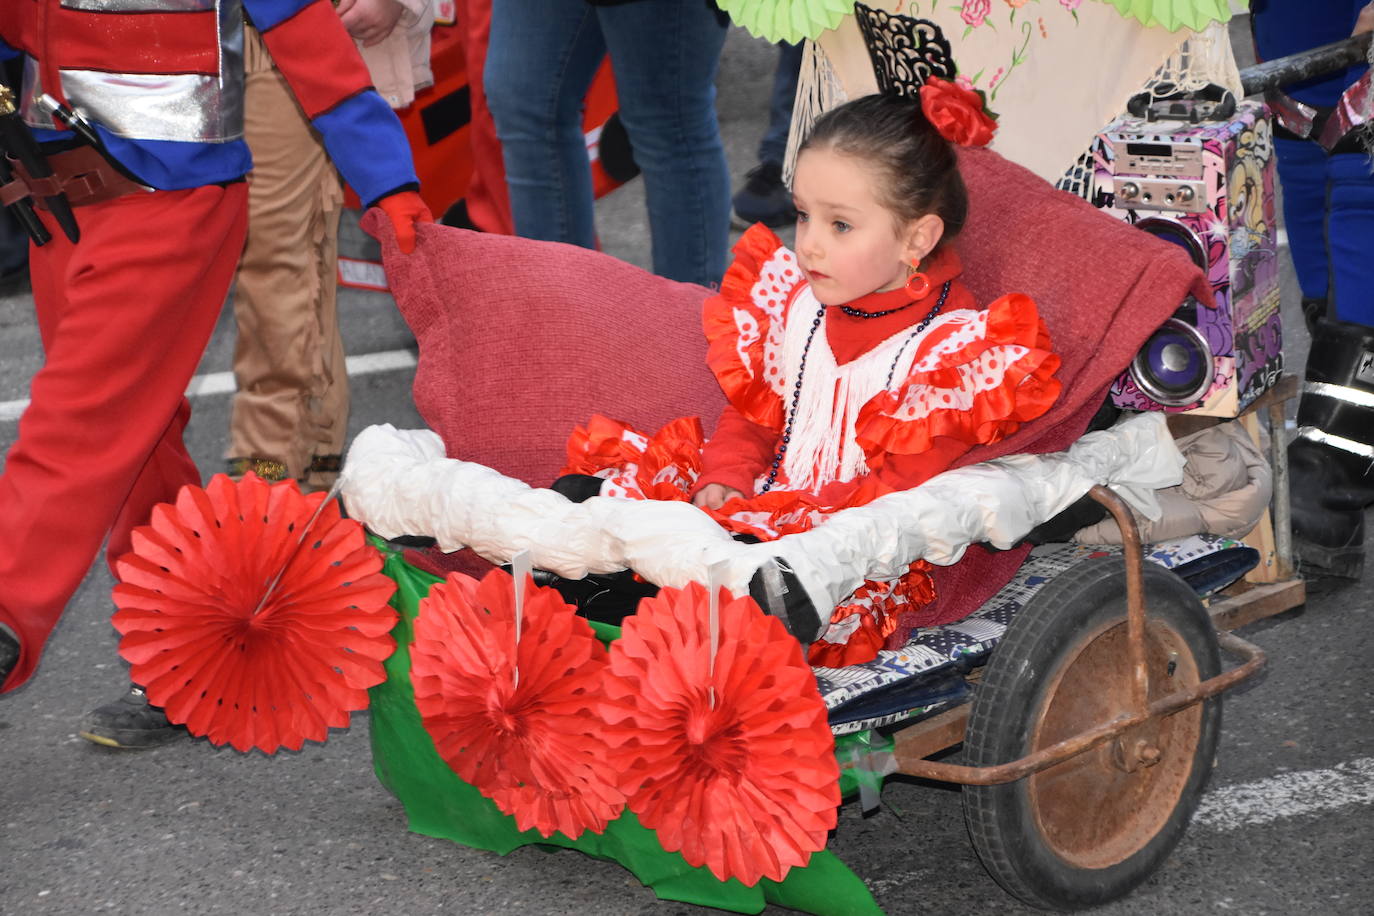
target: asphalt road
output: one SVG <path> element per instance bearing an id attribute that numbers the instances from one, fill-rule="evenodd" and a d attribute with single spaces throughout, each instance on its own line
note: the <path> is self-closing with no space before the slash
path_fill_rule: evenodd
<path id="1" fill-rule="evenodd" d="M 299 753 L 241 754 L 191 739 L 151 752 L 120 752 L 94 746 L 75 736 L 81 714 L 121 693 L 127 677 L 109 621 L 111 580 L 101 564 L 91 573 L 50 644 L 40 675 L 30 686 L 0 701 L 0 914 L 306 914 L 326 916 L 391 913 L 668 914 L 699 912 L 690 906 L 660 902 L 618 866 L 566 852 L 551 856 L 531 848 L 503 857 L 408 833 L 403 811 L 372 776 L 366 714 L 354 716 L 353 727 Z M 1370 628 L 1371 578 L 1361 582 L 1313 594 L 1305 607 L 1241 631 L 1268 652 L 1271 664 L 1257 679 L 1226 696 L 1223 732 L 1204 813 L 1160 872 L 1128 899 L 1101 909 L 1103 914 L 1374 914 L 1374 639 Z M 830 847 L 867 881 L 878 901 L 892 914 L 1029 913 L 988 878 L 966 838 L 957 788 L 897 780 L 884 789 L 884 808 L 870 818 L 847 806 Z M 772 53 L 738 33 L 726 48 L 720 110 L 736 176 L 749 168 L 761 128 Z M 0 296 L 0 403 L 21 400 L 41 358 L 27 294 L 21 290 Z M 342 301 L 344 331 L 351 355 L 402 352 L 414 344 L 385 295 L 346 291 Z M 420 426 L 409 395 L 411 370 L 374 367 L 354 378 L 353 430 L 378 422 Z M 641 188 L 634 184 L 600 203 L 599 220 L 606 250 L 642 265 L 648 261 Z M 220 469 L 229 402 L 223 393 L 197 396 L 188 442 L 206 476 Z M 227 314 L 200 369 L 211 378 L 228 369 L 231 338 Z M 1290 365 L 1300 367 L 1306 344 L 1299 330 L 1291 333 Z M 15 438 L 15 422 L 0 419 L 0 451 Z M 351 233 L 349 250 L 365 255 L 365 242 Z M 1295 291 L 1286 272 L 1288 302 Z"/>

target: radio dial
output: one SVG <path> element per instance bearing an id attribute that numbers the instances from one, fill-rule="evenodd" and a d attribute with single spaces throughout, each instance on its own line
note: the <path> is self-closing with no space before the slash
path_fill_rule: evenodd
<path id="1" fill-rule="evenodd" d="M 1177 192 L 1177 199 L 1182 203 L 1188 203 L 1193 201 L 1196 197 L 1196 192 L 1192 187 L 1185 185 L 1179 188 Z"/>
<path id="2" fill-rule="evenodd" d="M 1121 185 L 1120 192 L 1122 197 L 1127 200 L 1131 200 L 1135 199 L 1139 196 L 1140 190 L 1139 186 L 1133 182 L 1127 182 Z"/>

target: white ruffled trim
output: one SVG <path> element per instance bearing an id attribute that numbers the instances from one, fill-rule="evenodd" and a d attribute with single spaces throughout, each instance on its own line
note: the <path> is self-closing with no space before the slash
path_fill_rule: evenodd
<path id="1" fill-rule="evenodd" d="M 911 490 L 885 495 L 864 506 L 837 511 L 816 528 L 756 545 L 736 542 L 704 512 L 686 502 L 594 498 L 575 504 L 552 490 L 534 488 L 481 465 L 446 458 L 440 437 L 427 430 L 397 430 L 389 425 L 368 427 L 353 441 L 344 470 L 342 492 L 349 514 L 382 536 L 431 535 L 446 552 L 468 546 L 492 562 L 505 563 L 521 550 L 531 550 L 533 565 L 570 578 L 631 568 L 654 584 L 681 587 L 692 581 L 706 582 L 712 565 L 722 564 L 719 582 L 743 595 L 754 572 L 773 556 L 787 559 L 817 608 L 833 608 L 867 579 L 896 579 L 918 558 L 946 566 L 957 561 L 972 542 L 1009 547 L 1085 493 L 1095 482 L 1110 486 L 1147 518 L 1160 515 L 1153 490 L 1181 483 L 1183 460 L 1160 413 L 1145 413 L 1123 420 L 1111 429 L 1084 436 L 1065 453 L 1014 456 L 944 473 Z"/>

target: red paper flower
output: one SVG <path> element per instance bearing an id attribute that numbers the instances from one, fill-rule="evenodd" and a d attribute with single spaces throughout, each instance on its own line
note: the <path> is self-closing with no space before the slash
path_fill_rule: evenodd
<path id="1" fill-rule="evenodd" d="M 294 482 L 271 485 L 251 473 L 238 482 L 217 474 L 207 488 L 183 487 L 175 503 L 156 506 L 150 524 L 133 531 L 133 549 L 118 561 L 113 624 L 122 635 L 119 652 L 131 665 L 131 680 L 144 686 L 151 704 L 163 707 L 170 722 L 185 724 L 190 732 L 244 751 L 254 746 L 269 754 L 281 747 L 300 749 L 305 740 L 324 741 L 330 727 L 347 727 L 350 712 L 368 707 L 367 688 L 386 679 L 382 663 L 395 649 L 390 632 L 398 616 L 387 604 L 396 585 L 381 573 L 382 557 L 366 544 L 360 523 L 341 518 L 337 503 L 330 501 L 310 523 L 326 494 L 302 495 Z"/>
<path id="2" fill-rule="evenodd" d="M 495 569 L 480 582 L 455 574 L 433 588 L 420 605 L 411 652 L 413 689 L 422 720 L 440 755 L 459 776 L 515 818 L 519 830 L 534 828 L 546 837 L 558 831 L 573 839 L 587 829 L 599 834 L 623 809 L 624 801 L 604 752 L 599 709 L 607 663 L 606 652 L 588 625 L 554 590 L 527 586 L 517 649 L 515 633 L 513 582 L 510 574 Z M 518 661 L 518 683 L 512 666 Z"/>
<path id="3" fill-rule="evenodd" d="M 996 122 L 985 109 L 982 97 L 977 91 L 963 88 L 955 83 L 932 76 L 920 89 L 921 106 L 926 117 L 943 137 L 959 146 L 982 147 L 991 142 L 996 128 Z"/>
<path id="4" fill-rule="evenodd" d="M 707 589 L 694 583 L 683 590 L 665 588 L 626 620 L 621 638 L 612 645 L 605 714 L 606 734 L 630 807 L 645 825 L 655 830 L 665 850 L 679 851 L 691 866 L 706 865 L 720 881 L 734 876 L 750 887 L 763 877 L 780 882 L 791 867 L 805 865 L 813 852 L 823 849 L 839 803 L 838 771 L 824 705 L 798 645 L 776 618 L 764 615 L 750 598 L 733 599 L 723 591 L 719 614 L 719 643 L 712 672 Z"/>

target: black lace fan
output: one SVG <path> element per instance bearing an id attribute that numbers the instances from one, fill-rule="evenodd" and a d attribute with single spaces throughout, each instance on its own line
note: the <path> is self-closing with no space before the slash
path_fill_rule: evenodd
<path id="1" fill-rule="evenodd" d="M 921 86 L 932 76 L 952 80 L 957 72 L 950 45 L 939 26 L 928 20 L 893 14 L 855 2 L 855 16 L 864 37 L 880 93 L 915 98 Z"/>

